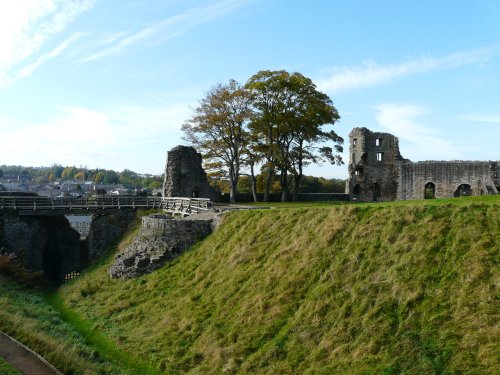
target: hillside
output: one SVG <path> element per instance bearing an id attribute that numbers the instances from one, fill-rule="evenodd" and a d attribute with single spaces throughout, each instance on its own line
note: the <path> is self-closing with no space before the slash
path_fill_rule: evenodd
<path id="1" fill-rule="evenodd" d="M 258 373 L 337 374 L 384 373 L 495 373 L 498 344 L 498 305 L 496 288 L 500 229 L 499 199 L 470 199 L 469 204 L 421 205 L 351 206 L 236 212 L 227 216 L 220 230 L 161 270 L 148 276 L 126 282 L 109 280 L 103 266 L 62 289 L 62 295 L 67 305 L 84 316 L 125 350 L 167 372 L 216 373 L 225 372 Z"/>
<path id="2" fill-rule="evenodd" d="M 218 231 L 157 272 L 129 281 L 110 280 L 106 272 L 110 259 L 59 290 L 50 300 L 56 305 L 62 300 L 68 309 L 59 308 L 87 327 L 87 335 L 98 335 L 97 348 L 88 340 L 82 340 L 81 353 L 100 358 L 99 370 L 105 373 L 121 373 L 120 365 L 100 357 L 100 349 L 111 351 L 111 357 L 123 356 L 125 360 L 146 363 L 166 373 L 333 374 L 495 374 L 498 367 L 499 326 L 498 321 L 498 266 L 500 243 L 500 196 L 446 201 L 407 202 L 379 205 L 345 205 L 232 212 L 226 216 Z M 54 340 L 65 342 L 81 340 L 74 333 L 66 336 L 54 334 Z M 36 331 L 52 324 L 63 326 L 55 316 L 52 322 L 32 323 Z M 93 373 L 75 363 L 73 373 Z M 140 374 L 155 371 L 129 367 L 128 372 Z M 115 344 L 121 351 L 112 352 Z"/>

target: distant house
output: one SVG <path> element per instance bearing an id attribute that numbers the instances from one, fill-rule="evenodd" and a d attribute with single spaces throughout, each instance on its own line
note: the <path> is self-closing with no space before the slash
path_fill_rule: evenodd
<path id="1" fill-rule="evenodd" d="M 65 215 L 70 224 L 71 227 L 80 234 L 80 239 L 86 239 L 90 231 L 90 228 L 92 220 L 92 216 L 90 215 Z"/>
<path id="2" fill-rule="evenodd" d="M 122 188 L 117 188 L 107 193 L 110 195 L 126 195 L 130 194 L 130 191 L 128 189 Z"/>

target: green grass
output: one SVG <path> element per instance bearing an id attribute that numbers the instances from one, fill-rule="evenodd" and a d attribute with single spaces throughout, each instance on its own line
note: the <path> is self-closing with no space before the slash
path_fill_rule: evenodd
<path id="1" fill-rule="evenodd" d="M 0 274 L 0 329 L 37 351 L 66 374 L 221 374 L 496 374 L 499 367 L 499 305 L 500 195 L 459 199 L 357 204 L 308 203 L 274 205 L 278 209 L 232 212 L 227 214 L 219 230 L 158 271 L 136 279 L 124 281 L 110 279 L 106 271 L 114 257 L 104 257 L 75 280 L 52 292 L 23 286 Z M 136 226 L 120 243 L 118 250 L 127 246 L 139 230 Z"/>
<path id="2" fill-rule="evenodd" d="M 14 337 L 19 341 L 36 351 L 65 374 L 128 374 L 133 375 L 154 374 L 158 373 L 130 353 L 124 352 L 105 336 L 93 327 L 92 322 L 84 319 L 77 313 L 66 308 L 58 294 L 45 285 L 35 288 L 30 287 L 23 283 L 16 282 L 12 278 L 0 273 L 0 330 Z M 137 225 L 122 242 L 120 246 L 125 246 L 139 229 Z M 111 258 L 112 253 L 94 265 L 89 270 L 96 269 Z M 35 283 L 22 272 L 20 278 L 29 280 L 31 284 Z M 19 274 L 19 270 L 14 269 L 10 276 Z M 139 217 L 144 213 L 139 213 Z"/>
<path id="3" fill-rule="evenodd" d="M 3 375 L 21 375 L 21 374 L 18 370 L 13 367 L 2 358 L 0 356 L 0 374 Z"/>
<path id="4" fill-rule="evenodd" d="M 466 197 L 456 198 L 448 198 L 421 200 L 392 201 L 390 202 L 360 202 L 338 201 L 322 201 L 300 202 L 263 202 L 237 203 L 237 205 L 254 207 L 273 208 L 277 209 L 284 208 L 321 208 L 336 206 L 340 205 L 373 206 L 373 205 L 385 207 L 390 206 L 428 206 L 445 205 L 450 204 L 459 206 L 480 203 L 488 204 L 491 203 L 495 204 L 500 200 L 499 195 L 485 195 L 483 196 Z"/>
<path id="5" fill-rule="evenodd" d="M 229 213 L 218 231 L 157 272 L 129 281 L 110 280 L 106 272 L 109 263 L 96 267 L 62 288 L 59 295 L 70 310 L 91 323 L 93 331 L 98 331 L 117 347 L 166 373 L 319 374 L 495 374 L 500 365 L 498 358 L 498 262 L 500 230 L 500 196 L 458 199 L 347 205 L 316 204 L 312 207 L 284 205 L 287 209 L 261 210 Z"/>

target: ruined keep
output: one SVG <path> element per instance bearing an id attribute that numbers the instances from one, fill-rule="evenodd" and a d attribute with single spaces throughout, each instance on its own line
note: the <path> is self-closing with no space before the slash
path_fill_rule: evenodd
<path id="1" fill-rule="evenodd" d="M 473 195 L 498 194 L 500 187 L 500 161 L 429 161 L 413 162 L 402 157 L 399 150 L 399 142 L 397 137 L 388 133 L 373 132 L 366 128 L 362 127 L 353 129 L 349 135 L 350 146 L 349 151 L 349 177 L 346 183 L 346 192 L 353 201 L 386 201 L 431 198 L 444 198 Z"/>
<path id="2" fill-rule="evenodd" d="M 163 197 L 182 197 L 207 198 L 215 202 L 220 202 L 220 194 L 211 187 L 208 182 L 207 176 L 202 167 L 202 156 L 193 147 L 183 146 L 178 146 L 168 151 L 165 173 L 165 177 L 163 189 Z"/>

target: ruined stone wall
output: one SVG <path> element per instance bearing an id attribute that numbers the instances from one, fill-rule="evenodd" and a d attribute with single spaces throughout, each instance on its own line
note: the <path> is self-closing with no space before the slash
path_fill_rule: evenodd
<path id="1" fill-rule="evenodd" d="M 168 152 L 167 159 L 163 192 L 163 197 L 184 197 L 207 198 L 215 202 L 220 202 L 220 194 L 213 189 L 208 183 L 207 175 L 202 167 L 202 156 L 193 147 L 181 146 L 177 146 Z"/>
<path id="2" fill-rule="evenodd" d="M 366 128 L 354 128 L 349 135 L 350 142 L 349 169 L 349 178 L 346 184 L 346 192 L 351 196 L 353 200 L 364 201 L 388 201 L 395 200 L 397 191 L 396 186 L 396 162 L 402 160 L 399 150 L 398 138 L 388 133 L 372 132 Z"/>
<path id="3" fill-rule="evenodd" d="M 468 185 L 471 189 L 471 195 L 479 195 L 492 193 L 496 193 L 495 179 L 498 174 L 498 162 L 470 161 L 424 161 L 420 162 L 403 162 L 398 165 L 398 191 L 397 200 L 419 199 L 423 199 L 426 184 L 430 183 L 435 186 L 435 198 L 447 198 L 457 196 L 457 189 L 462 185 Z"/>
<path id="4" fill-rule="evenodd" d="M 117 255 L 114 264 L 110 267 L 109 272 L 110 276 L 114 278 L 126 278 L 136 277 L 146 273 L 149 273 L 161 267 L 166 263 L 182 253 L 185 250 L 211 233 L 213 219 L 196 219 L 192 218 L 180 219 L 175 219 L 167 215 L 151 215 L 142 219 L 142 225 L 139 233 L 130 245 L 122 252 Z"/>
<path id="5" fill-rule="evenodd" d="M 81 241 L 79 233 L 72 228 L 64 215 L 36 216 L 23 216 L 16 212 L 0 211 L 0 250 L 5 253 L 14 254 L 24 267 L 35 272 L 43 271 L 48 278 L 55 281 L 60 281 L 70 272 L 83 270 L 92 261 L 103 255 L 112 245 L 116 244 L 135 219 L 135 212 L 128 210 L 117 211 L 117 212 L 95 217 L 91 225 L 90 233 L 86 241 Z"/>
<path id="6" fill-rule="evenodd" d="M 349 177 L 346 183 L 346 192 L 354 201 L 388 201 L 395 200 L 420 199 L 424 198 L 426 186 L 433 191 L 430 195 L 436 198 L 452 197 L 462 195 L 497 194 L 500 187 L 500 162 L 476 161 L 426 161 L 414 163 L 402 157 L 399 150 L 398 138 L 388 133 L 373 132 L 365 128 L 354 128 L 349 135 L 350 147 Z"/>
<path id="7" fill-rule="evenodd" d="M 88 257 L 87 264 L 92 261 L 97 259 L 106 253 L 106 251 L 117 243 L 135 220 L 135 211 L 129 210 L 119 210 L 111 214 L 107 213 L 106 214 L 94 215 L 87 238 L 86 243 Z"/>
<path id="8" fill-rule="evenodd" d="M 82 254 L 82 248 L 78 233 L 72 229 L 64 216 L 20 216 L 14 212 L 2 211 L 0 215 L 0 247 L 5 253 L 15 254 L 23 266 L 32 271 L 43 271 L 50 280 L 61 280 L 64 275 L 72 271 L 79 270 Z"/>

